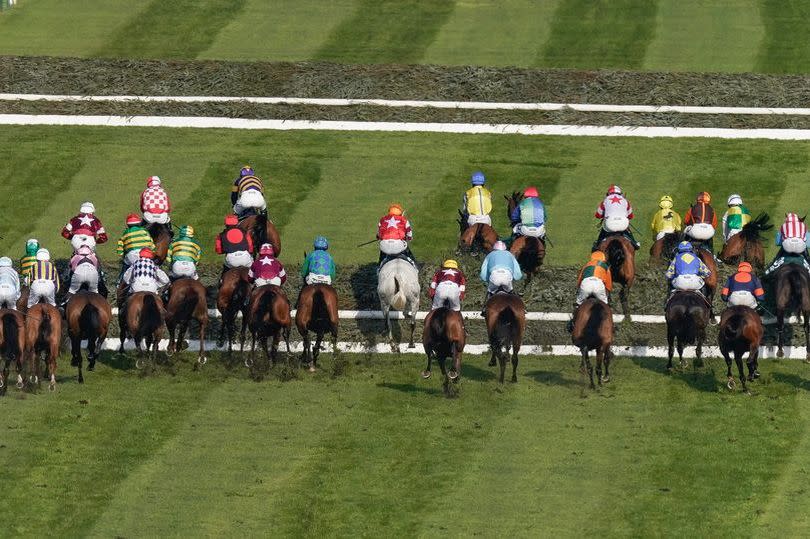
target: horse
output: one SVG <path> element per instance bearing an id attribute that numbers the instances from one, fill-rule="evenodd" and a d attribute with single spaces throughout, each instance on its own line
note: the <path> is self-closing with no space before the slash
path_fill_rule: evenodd
<path id="1" fill-rule="evenodd" d="M 479 253 L 487 254 L 492 251 L 495 242 L 498 241 L 498 235 L 491 225 L 484 223 L 477 223 L 472 225 L 468 225 L 465 214 L 459 210 L 459 218 L 457 221 L 460 228 L 459 249 L 471 252 L 474 254 Z"/>
<path id="2" fill-rule="evenodd" d="M 731 371 L 731 355 L 733 352 L 743 390 L 747 391 L 746 382 L 742 362 L 742 357 L 745 353 L 749 354 L 747 363 L 748 369 L 748 381 L 752 381 L 760 375 L 757 370 L 759 347 L 764 333 L 764 329 L 760 315 L 752 308 L 745 306 L 731 306 L 722 313 L 719 329 L 718 338 L 719 347 L 727 365 L 728 389 L 733 390 L 736 384 Z"/>
<path id="3" fill-rule="evenodd" d="M 650 248 L 650 263 L 664 263 L 668 264 L 674 257 L 677 246 L 683 239 L 683 234 L 679 232 L 672 233 L 668 233 L 653 243 Z"/>
<path id="4" fill-rule="evenodd" d="M 68 329 L 68 333 L 71 343 L 71 352 L 72 358 L 71 365 L 78 368 L 78 382 L 83 383 L 81 342 L 85 338 L 88 342 L 88 371 L 94 370 L 100 348 L 107 335 L 109 324 L 112 318 L 112 314 L 110 304 L 102 295 L 87 291 L 80 291 L 72 296 L 65 307 L 65 317 Z"/>
<path id="5" fill-rule="evenodd" d="M 526 274 L 526 278 L 525 287 L 529 286 L 533 276 L 538 272 L 546 253 L 545 239 L 529 236 L 520 235 L 513 240 L 510 246 L 510 251 L 518 261 L 522 272 Z M 518 192 L 513 192 L 511 196 L 504 196 L 508 202 L 507 207 L 507 218 L 511 220 L 511 214 L 523 198 L 522 194 Z"/>
<path id="6" fill-rule="evenodd" d="M 276 285 L 264 285 L 253 290 L 250 299 L 247 318 L 252 338 L 250 360 L 245 363 L 251 367 L 254 363 L 256 344 L 257 340 L 264 351 L 266 357 L 271 363 L 271 367 L 276 361 L 278 349 L 281 338 L 285 341 L 288 354 L 290 352 L 289 337 L 291 325 L 290 304 L 288 299 L 282 288 Z M 268 351 L 268 337 L 272 337 L 271 351 Z"/>
<path id="7" fill-rule="evenodd" d="M 716 261 L 712 253 L 706 249 L 698 247 L 694 250 L 709 270 L 710 274 L 704 280 L 707 291 L 706 297 L 713 317 L 713 307 L 712 305 L 719 279 Z"/>
<path id="8" fill-rule="evenodd" d="M 430 378 L 432 359 L 436 357 L 444 377 L 444 386 L 447 393 L 450 381 L 455 382 L 460 377 L 462 353 L 465 345 L 466 337 L 464 322 L 460 312 L 444 307 L 440 307 L 429 312 L 425 319 L 423 335 L 423 344 L 427 358 L 427 367 L 421 374 L 423 379 Z M 445 368 L 445 361 L 448 357 L 452 358 L 452 365 L 449 371 Z"/>
<path id="9" fill-rule="evenodd" d="M 155 245 L 155 262 L 158 266 L 161 265 L 166 258 L 168 253 L 168 249 L 173 237 L 173 232 L 171 228 L 172 224 L 148 223 L 146 227 Z"/>
<path id="10" fill-rule="evenodd" d="M 165 313 L 164 307 L 159 297 L 151 292 L 135 292 L 126 299 L 123 307 L 119 309 L 120 353 L 124 353 L 124 344 L 128 335 L 132 336 L 139 355 L 143 355 L 144 351 L 141 347 L 144 340 L 147 352 L 151 350 L 151 360 L 155 361 L 162 332 Z M 136 361 L 136 367 L 140 367 L 141 358 Z"/>
<path id="11" fill-rule="evenodd" d="M 666 306 L 665 318 L 667 324 L 668 358 L 667 370 L 673 368 L 672 362 L 676 340 L 681 367 L 687 366 L 683 357 L 684 345 L 696 345 L 696 354 L 698 362 L 702 360 L 702 347 L 705 336 L 705 330 L 710 318 L 710 308 L 705 297 L 698 292 L 690 291 L 677 291 L 671 297 Z"/>
<path id="12" fill-rule="evenodd" d="M 218 343 L 220 347 L 224 346 L 226 337 L 228 342 L 228 352 L 231 353 L 235 331 L 236 318 L 238 313 L 242 312 L 242 320 L 240 336 L 240 349 L 244 351 L 245 338 L 247 326 L 247 303 L 252 287 L 249 277 L 249 269 L 245 267 L 228 269 L 223 275 L 217 298 L 217 307 L 221 315 L 221 323 Z"/>
<path id="13" fill-rule="evenodd" d="M 327 284 L 313 284 L 302 287 L 298 299 L 295 320 L 296 327 L 302 338 L 304 350 L 303 357 L 309 368 L 310 372 L 315 372 L 321 344 L 324 336 L 327 332 L 331 334 L 332 340 L 333 354 L 337 354 L 337 340 L 339 323 L 338 310 L 338 297 L 333 287 Z M 310 331 L 315 332 L 314 348 L 309 337 Z"/>
<path id="14" fill-rule="evenodd" d="M 599 385 L 610 382 L 609 365 L 613 355 L 611 348 L 614 336 L 614 328 L 612 312 L 610 305 L 590 296 L 576 310 L 574 315 L 572 333 L 572 342 L 580 351 L 582 358 L 580 368 L 582 372 L 588 371 L 591 389 L 595 389 L 594 379 L 593 375 L 594 371 L 589 356 L 589 351 L 594 350 L 596 354 L 596 372 Z M 601 373 L 604 364 L 604 375 Z"/>
<path id="15" fill-rule="evenodd" d="M 206 363 L 205 350 L 205 334 L 208 323 L 208 315 L 206 289 L 199 281 L 187 277 L 175 280 L 169 287 L 168 300 L 166 307 L 166 324 L 169 335 L 168 353 L 172 354 L 182 348 L 186 331 L 192 318 L 196 320 L 199 326 L 200 351 L 195 368 Z M 175 341 L 175 331 L 179 326 L 179 334 Z"/>
<path id="16" fill-rule="evenodd" d="M 724 246 L 719 256 L 724 263 L 735 265 L 742 261 L 750 262 L 754 268 L 762 270 L 764 263 L 764 254 L 762 232 L 772 229 L 773 225 L 769 223 L 769 215 L 766 213 L 761 213 L 755 219 L 744 225 L 740 232 L 731 237 Z"/>
<path id="17" fill-rule="evenodd" d="M 27 312 L 27 304 L 30 293 L 30 286 L 26 285 L 22 285 L 20 290 L 21 294 L 17 301 L 16 305 L 16 309 L 23 314 Z"/>
<path id="18" fill-rule="evenodd" d="M 17 386 L 20 390 L 24 385 L 22 373 L 25 350 L 25 321 L 24 316 L 21 312 L 9 309 L 0 309 L 0 356 L 5 361 L 0 379 L 0 395 L 6 394 L 10 363 L 14 361 L 17 371 Z"/>
<path id="19" fill-rule="evenodd" d="M 381 305 L 381 309 L 392 348 L 398 349 L 393 339 L 392 328 L 389 315 L 391 309 L 403 312 L 410 318 L 410 337 L 408 347 L 415 348 L 414 335 L 416 323 L 416 314 L 418 310 L 420 297 L 420 288 L 418 270 L 410 263 L 405 260 L 397 258 L 385 263 L 380 269 L 378 275 L 378 285 L 377 290 Z"/>
<path id="20" fill-rule="evenodd" d="M 603 251 L 606 255 L 610 268 L 611 275 L 613 283 L 622 285 L 619 295 L 622 310 L 626 321 L 630 322 L 629 303 L 629 293 L 635 278 L 635 249 L 627 238 L 619 234 L 614 234 L 607 237 L 597 246 L 598 250 Z"/>
<path id="21" fill-rule="evenodd" d="M 783 336 L 785 316 L 793 313 L 802 314 L 805 335 L 805 344 L 807 352 L 806 359 L 810 362 L 810 277 L 806 269 L 800 264 L 787 263 L 778 268 L 774 274 L 776 298 L 776 311 L 778 343 L 777 357 L 783 357 Z"/>
<path id="22" fill-rule="evenodd" d="M 49 381 L 49 390 L 54 391 L 56 384 L 55 375 L 60 348 L 62 327 L 62 320 L 59 310 L 55 307 L 46 303 L 38 303 L 30 308 L 26 314 L 25 329 L 26 354 L 30 367 L 30 371 L 33 375 L 32 379 L 35 384 L 39 382 L 40 368 L 40 358 L 44 358 L 48 365 Z"/>
<path id="23" fill-rule="evenodd" d="M 523 300 L 516 294 L 496 293 L 487 300 L 485 308 L 485 319 L 491 352 L 490 366 L 495 366 L 497 361 L 500 365 L 499 383 L 503 384 L 505 375 L 506 363 L 510 356 L 511 347 L 512 383 L 517 383 L 518 353 L 521 347 L 526 325 L 525 313 L 526 309 Z"/>
<path id="24" fill-rule="evenodd" d="M 274 248 L 275 256 L 278 257 L 282 251 L 280 236 L 273 222 L 268 218 L 266 214 L 263 213 L 259 214 L 252 214 L 240 220 L 238 227 L 244 232 L 251 235 L 254 243 L 257 247 L 265 243 L 270 243 Z"/>

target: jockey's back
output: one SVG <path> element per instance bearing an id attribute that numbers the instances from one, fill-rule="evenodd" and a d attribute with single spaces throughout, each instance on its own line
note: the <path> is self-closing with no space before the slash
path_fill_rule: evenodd
<path id="1" fill-rule="evenodd" d="M 545 220 L 545 211 L 543 202 L 539 198 L 533 197 L 529 197 L 523 199 L 518 206 L 518 212 L 519 221 L 525 225 L 540 226 L 544 224 Z"/>
<path id="2" fill-rule="evenodd" d="M 628 200 L 622 195 L 622 194 L 615 193 L 606 196 L 595 212 L 595 217 L 602 219 L 609 217 L 617 216 L 626 217 L 632 220 L 633 216 L 633 210 Z"/>
<path id="3" fill-rule="evenodd" d="M 717 224 L 717 218 L 714 210 L 709 203 L 701 202 L 697 202 L 691 206 L 685 217 L 685 222 L 688 224 L 696 224 L 703 223 L 710 224 L 716 228 Z"/>
<path id="4" fill-rule="evenodd" d="M 404 240 L 409 241 L 412 237 L 412 232 L 410 224 L 406 217 L 402 215 L 394 215 L 388 214 L 381 218 L 378 225 L 378 236 L 380 240 Z"/>
<path id="5" fill-rule="evenodd" d="M 194 238 L 182 237 L 172 242 L 169 248 L 167 258 L 167 262 L 180 261 L 187 261 L 197 263 L 199 262 L 202 250 L 198 242 Z"/>
<path id="6" fill-rule="evenodd" d="M 233 192 L 237 194 L 237 196 L 247 190 L 256 190 L 263 193 L 263 182 L 256 176 L 249 175 L 236 179 L 234 182 Z"/>
<path id="7" fill-rule="evenodd" d="M 0 267 L 0 284 L 9 284 L 13 286 L 16 290 L 20 290 L 20 280 L 19 276 L 15 270 L 11 267 Z"/>
<path id="8" fill-rule="evenodd" d="M 465 191 L 466 210 L 469 215 L 488 215 L 492 210 L 492 196 L 489 190 L 481 186 L 475 186 Z"/>
<path id="9" fill-rule="evenodd" d="M 30 273 L 30 278 L 32 282 L 36 280 L 46 280 L 55 282 L 57 292 L 58 292 L 60 280 L 59 279 L 58 273 L 53 263 L 49 260 L 37 260 L 32 267 Z"/>
<path id="10" fill-rule="evenodd" d="M 308 254 L 302 267 L 302 275 L 305 276 L 310 273 L 321 275 L 327 275 L 334 278 L 336 269 L 332 256 L 326 250 L 314 250 Z"/>
<path id="11" fill-rule="evenodd" d="M 128 227 L 124 232 L 118 243 L 117 251 L 120 256 L 136 248 L 139 252 L 142 248 L 156 249 L 154 243 L 148 231 L 142 227 L 138 225 Z"/>
<path id="12" fill-rule="evenodd" d="M 578 284 L 581 284 L 584 278 L 595 277 L 601 280 L 605 285 L 605 287 L 608 292 L 612 290 L 612 277 L 608 263 L 604 261 L 592 259 L 581 268 L 578 279 Z"/>
<path id="13" fill-rule="evenodd" d="M 506 269 L 511 272 L 515 280 L 520 280 L 523 276 L 517 260 L 512 253 L 506 250 L 495 250 L 488 254 L 483 263 L 481 273 L 481 279 L 487 281 L 491 272 L 496 269 Z"/>

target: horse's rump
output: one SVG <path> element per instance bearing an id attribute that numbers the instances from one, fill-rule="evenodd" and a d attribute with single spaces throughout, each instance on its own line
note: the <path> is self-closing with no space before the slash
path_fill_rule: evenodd
<path id="1" fill-rule="evenodd" d="M 90 301 L 87 301 L 81 311 L 78 322 L 79 336 L 83 339 L 93 339 L 98 336 L 101 325 L 101 319 L 100 312 L 97 306 Z"/>
<path id="2" fill-rule="evenodd" d="M 21 347 L 21 336 L 22 330 L 21 317 L 14 314 L 14 311 L 8 311 L 3 313 L 2 318 L 2 348 L 0 348 L 0 354 L 6 359 L 14 358 L 19 360 L 22 356 L 23 350 Z"/>
<path id="3" fill-rule="evenodd" d="M 689 344 L 694 344 L 700 332 L 708 323 L 709 307 L 705 298 L 697 292 L 678 292 L 670 299 L 665 316 L 669 331 L 683 342 Z"/>
<path id="4" fill-rule="evenodd" d="M 578 347 L 586 347 L 588 351 L 612 344 L 613 330 L 613 324 L 612 311 L 608 305 L 594 298 L 589 298 L 578 308 L 574 322 L 574 331 L 572 335 L 572 343 Z M 582 318 L 587 316 L 583 325 Z"/>
<path id="5" fill-rule="evenodd" d="M 395 259 L 384 264 L 380 270 L 378 278 L 378 294 L 382 300 L 388 303 L 395 310 L 402 311 L 406 308 L 409 302 L 418 302 L 418 297 L 420 292 L 417 269 L 408 262 L 401 259 Z"/>

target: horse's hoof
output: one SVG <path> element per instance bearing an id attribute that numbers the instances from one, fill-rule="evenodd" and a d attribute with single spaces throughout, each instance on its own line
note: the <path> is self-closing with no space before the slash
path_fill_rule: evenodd
<path id="1" fill-rule="evenodd" d="M 488 366 L 493 367 L 497 365 L 497 360 L 495 359 L 491 359 L 488 364 Z"/>
<path id="2" fill-rule="evenodd" d="M 142 369 L 144 365 L 142 360 L 139 358 L 135 360 L 135 365 L 137 369 Z"/>
<path id="3" fill-rule="evenodd" d="M 29 382 L 33 384 L 38 384 L 39 382 L 38 376 L 32 375 L 30 376 L 29 377 Z"/>
<path id="4" fill-rule="evenodd" d="M 610 377 L 608 376 L 604 376 L 600 378 L 603 383 L 606 383 L 610 382 Z"/>
<path id="5" fill-rule="evenodd" d="M 204 365 L 207 363 L 208 359 L 206 356 L 201 356 L 199 357 L 198 358 L 197 363 L 202 366 L 203 365 Z"/>
<path id="6" fill-rule="evenodd" d="M 252 368 L 253 364 L 253 361 L 250 359 L 246 359 L 244 362 L 245 367 L 248 368 Z"/>
<path id="7" fill-rule="evenodd" d="M 760 377 L 761 376 L 757 369 L 752 374 L 753 379 L 756 379 Z"/>
<path id="8" fill-rule="evenodd" d="M 453 370 L 449 370 L 451 371 L 448 371 L 448 378 L 452 381 L 456 381 L 459 377 L 459 373 Z"/>
<path id="9" fill-rule="evenodd" d="M 409 343 L 408 346 L 409 349 L 413 349 L 415 348 L 415 344 L 413 343 Z"/>
<path id="10" fill-rule="evenodd" d="M 84 380 L 83 376 L 79 376 L 78 378 L 78 382 L 81 384 L 85 383 L 84 382 Z"/>
<path id="11" fill-rule="evenodd" d="M 56 384 L 55 382 L 51 382 L 48 387 L 48 388 L 50 392 L 54 392 L 56 388 Z"/>
<path id="12" fill-rule="evenodd" d="M 778 349 L 776 354 L 778 358 L 782 358 L 784 357 L 784 353 L 782 349 Z"/>
<path id="13" fill-rule="evenodd" d="M 87 371 L 94 371 L 95 367 L 95 361 L 92 361 L 88 363 Z"/>
<path id="14" fill-rule="evenodd" d="M 427 379 L 430 378 L 432 373 L 429 371 L 423 371 L 422 370 L 421 375 L 423 379 Z"/>
<path id="15" fill-rule="evenodd" d="M 736 386 L 736 382 L 733 378 L 729 378 L 727 383 L 727 387 L 728 389 L 733 391 L 734 390 Z"/>
<path id="16" fill-rule="evenodd" d="M 16 384 L 17 389 L 23 390 L 24 384 L 22 381 L 18 381 Z"/>
<path id="17" fill-rule="evenodd" d="M 0 388 L 6 387 L 5 386 L 5 382 L 1 377 L 0 379 Z"/>
<path id="18" fill-rule="evenodd" d="M 317 372 L 317 370 L 315 366 L 314 365 L 310 365 L 308 369 L 308 372 L 313 373 Z"/>
<path id="19" fill-rule="evenodd" d="M 71 366 L 74 367 L 78 367 L 79 365 L 79 360 L 74 358 L 74 359 L 71 360 Z"/>

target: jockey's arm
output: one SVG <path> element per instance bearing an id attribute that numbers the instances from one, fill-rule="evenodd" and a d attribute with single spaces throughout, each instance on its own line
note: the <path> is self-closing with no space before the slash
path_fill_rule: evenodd
<path id="1" fill-rule="evenodd" d="M 675 277 L 676 269 L 675 259 L 673 259 L 668 267 L 668 268 L 665 273 L 665 276 L 668 281 L 670 281 Z"/>
<path id="2" fill-rule="evenodd" d="M 310 259 L 309 255 L 306 255 L 302 264 L 300 272 L 301 277 L 305 277 L 308 275 L 309 271 L 310 263 Z"/>
<path id="3" fill-rule="evenodd" d="M 66 239 L 71 239 L 72 234 L 71 231 L 71 224 L 68 222 L 63 228 L 61 232 L 61 235 Z"/>
<path id="4" fill-rule="evenodd" d="M 123 257 L 124 253 L 124 245 L 123 238 L 119 238 L 118 242 L 117 243 L 116 253 L 119 257 Z"/>
<path id="5" fill-rule="evenodd" d="M 765 297 L 765 293 L 760 280 L 754 275 L 752 283 L 754 286 L 754 291 L 753 293 L 757 301 L 764 301 Z"/>
<path id="6" fill-rule="evenodd" d="M 706 278 L 710 276 L 711 275 L 711 271 L 706 265 L 706 264 L 701 261 L 700 262 L 698 272 L 699 276 L 702 278 Z"/>
<path id="7" fill-rule="evenodd" d="M 782 237 L 781 230 L 779 231 L 777 231 L 775 235 L 775 245 L 779 247 L 781 247 L 782 243 Z"/>
<path id="8" fill-rule="evenodd" d="M 606 272 L 605 277 L 603 280 L 607 292 L 611 292 L 613 283 L 612 278 L 612 274 L 609 269 Z"/>
<path id="9" fill-rule="evenodd" d="M 238 191 L 239 187 L 238 184 L 238 180 L 237 180 L 233 183 L 230 197 L 231 201 L 231 205 L 235 205 L 238 199 L 239 194 Z"/>
<path id="10" fill-rule="evenodd" d="M 464 299 L 466 292 L 466 278 L 462 272 L 460 275 L 460 281 L 459 285 L 460 293 L 460 299 Z"/>
<path id="11" fill-rule="evenodd" d="M 286 281 L 287 279 L 287 275 L 285 269 L 280 265 L 282 264 L 278 263 L 280 268 L 278 275 L 281 281 L 282 286 Z"/>
<path id="12" fill-rule="evenodd" d="M 513 280 L 518 281 L 522 279 L 523 275 L 519 264 L 516 258 L 513 255 L 512 259 L 513 265 Z"/>
<path id="13" fill-rule="evenodd" d="M 722 227 L 722 233 L 725 238 L 726 236 L 728 231 L 727 222 L 729 214 L 729 213 L 730 212 L 726 211 L 723 216 L 721 221 Z"/>
<path id="14" fill-rule="evenodd" d="M 716 212 L 713 212 L 712 219 L 712 227 L 716 229 L 718 224 L 717 216 Z"/>
<path id="15" fill-rule="evenodd" d="M 250 233 L 245 235 L 247 241 L 248 247 L 248 252 L 252 254 L 253 253 L 254 253 L 255 248 L 253 240 L 253 239 Z"/>
<path id="16" fill-rule="evenodd" d="M 604 210 L 605 212 L 604 200 L 597 208 L 593 216 L 599 219 L 604 219 Z"/>
<path id="17" fill-rule="evenodd" d="M 335 279 L 336 273 L 336 266 L 334 262 L 330 256 L 329 265 L 329 274 L 332 279 Z"/>
<path id="18" fill-rule="evenodd" d="M 55 291 L 57 294 L 60 290 L 60 279 L 57 271 L 55 266 L 53 266 L 53 281 L 55 285 Z"/>
<path id="19" fill-rule="evenodd" d="M 218 236 L 215 239 L 215 253 L 220 255 L 223 254 L 222 244 L 220 235 L 216 235 Z"/>
<path id="20" fill-rule="evenodd" d="M 483 261 L 479 277 L 481 281 L 486 282 L 488 281 L 488 262 L 489 258 L 487 257 Z"/>
<path id="21" fill-rule="evenodd" d="M 517 224 L 520 220 L 520 209 L 519 205 L 516 205 L 513 209 L 511 213 L 510 218 L 511 224 Z"/>
<path id="22" fill-rule="evenodd" d="M 165 271 L 158 267 L 156 270 L 156 279 L 159 285 L 162 286 L 169 284 L 170 280 L 168 276 Z"/>
<path id="23" fill-rule="evenodd" d="M 673 211 L 672 213 L 672 217 L 674 229 L 676 232 L 680 232 L 682 229 L 682 223 L 680 215 L 678 213 Z"/>
<path id="24" fill-rule="evenodd" d="M 634 214 L 633 209 L 628 200 L 627 209 L 627 217 L 628 219 L 632 219 L 634 218 Z"/>
<path id="25" fill-rule="evenodd" d="M 132 278 L 133 270 L 133 266 L 130 266 L 123 275 L 122 278 L 123 282 L 130 284 L 130 282 Z"/>

